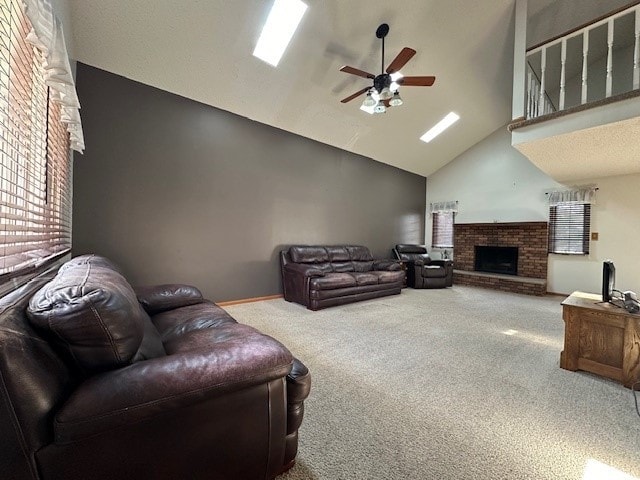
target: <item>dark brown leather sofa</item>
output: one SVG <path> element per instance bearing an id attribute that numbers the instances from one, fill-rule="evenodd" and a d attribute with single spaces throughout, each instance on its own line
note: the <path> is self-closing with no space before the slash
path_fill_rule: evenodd
<path id="1" fill-rule="evenodd" d="M 399 244 L 394 247 L 393 252 L 396 258 L 404 262 L 406 266 L 407 274 L 407 286 L 414 288 L 443 288 L 452 286 L 453 282 L 453 262 L 450 260 L 432 260 L 429 255 L 426 247 L 422 245 L 404 244 Z"/>
<path id="2" fill-rule="evenodd" d="M 293 465 L 298 443 L 297 433 L 303 417 L 303 402 L 310 390 L 309 371 L 278 341 L 236 321 L 214 303 L 203 299 L 197 288 L 183 285 L 162 285 L 134 290 L 109 260 L 92 255 L 75 258 L 62 266 L 56 274 L 45 275 L 0 300 L 0 479 L 85 479 L 270 479 Z"/>
<path id="3" fill-rule="evenodd" d="M 284 296 L 285 300 L 302 304 L 313 310 L 389 295 L 400 293 L 404 282 L 405 274 L 399 262 L 392 260 L 375 260 L 366 246 L 339 245 L 337 246 L 293 246 L 281 252 L 281 268 Z"/>

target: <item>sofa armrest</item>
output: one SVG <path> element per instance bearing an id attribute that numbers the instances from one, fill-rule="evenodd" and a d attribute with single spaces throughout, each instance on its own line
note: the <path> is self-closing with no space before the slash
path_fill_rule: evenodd
<path id="1" fill-rule="evenodd" d="M 276 340 L 264 335 L 259 338 L 246 341 L 230 341 L 217 343 L 209 350 L 194 350 L 136 363 L 127 367 L 94 376 L 79 385 L 57 414 L 54 425 L 56 443 L 66 443 L 76 441 L 116 428 L 132 424 L 227 393 L 266 383 L 272 380 L 285 377 L 291 371 L 293 358 L 290 352 Z"/>
<path id="2" fill-rule="evenodd" d="M 178 284 L 162 284 L 164 285 L 140 286 L 134 288 L 138 301 L 149 314 L 154 314 L 163 311 L 200 303 L 204 301 L 202 294 L 196 287 L 188 285 Z"/>
<path id="3" fill-rule="evenodd" d="M 288 263 L 282 266 L 283 293 L 286 301 L 293 301 L 308 306 L 309 304 L 309 290 L 311 277 L 323 277 L 325 273 L 311 264 Z"/>
<path id="4" fill-rule="evenodd" d="M 320 277 L 326 274 L 321 270 L 312 265 L 303 264 L 289 263 L 283 267 L 285 273 L 289 273 L 300 274 L 306 277 Z"/>
<path id="5" fill-rule="evenodd" d="M 396 260 L 376 260 L 373 265 L 373 269 L 376 270 L 397 271 L 402 270 L 400 261 Z"/>
<path id="6" fill-rule="evenodd" d="M 286 377 L 287 385 L 287 401 L 288 405 L 287 414 L 287 435 L 293 434 L 301 425 L 304 414 L 304 400 L 309 396 L 311 385 L 311 376 L 306 366 L 298 359 L 294 358 L 292 370 Z"/>

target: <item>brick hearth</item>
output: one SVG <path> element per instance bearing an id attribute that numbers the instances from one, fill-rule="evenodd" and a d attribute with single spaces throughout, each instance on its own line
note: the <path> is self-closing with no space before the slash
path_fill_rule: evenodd
<path id="1" fill-rule="evenodd" d="M 454 224 L 454 283 L 477 286 L 521 293 L 537 295 L 546 295 L 546 285 L 548 258 L 547 248 L 548 228 L 547 222 L 520 222 L 518 223 L 492 223 Z M 474 272 L 475 245 L 482 246 L 513 246 L 518 247 L 518 276 Z"/>

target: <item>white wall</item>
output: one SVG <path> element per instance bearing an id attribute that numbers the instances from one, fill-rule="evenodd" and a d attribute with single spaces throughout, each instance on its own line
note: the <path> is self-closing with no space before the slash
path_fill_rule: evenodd
<path id="1" fill-rule="evenodd" d="M 456 217 L 456 223 L 548 221 L 548 209 L 545 192 L 562 186 L 537 168 L 530 161 L 511 146 L 511 137 L 504 126 L 427 178 L 427 203 L 452 200 L 458 200 L 459 211 Z M 637 246 L 640 238 L 640 174 L 596 179 L 587 179 L 573 184 L 594 183 L 598 185 L 597 202 L 592 208 L 592 232 L 599 232 L 599 240 L 591 242 L 589 256 L 568 256 L 551 254 L 549 258 L 548 281 L 548 291 L 567 294 L 577 290 L 600 292 L 602 260 L 609 258 L 616 264 L 617 284 L 618 289 L 640 291 L 640 250 Z M 426 223 L 426 243 L 431 243 L 432 223 L 429 216 Z"/>
<path id="2" fill-rule="evenodd" d="M 557 35 L 562 34 L 571 29 L 589 22 L 616 9 L 624 7 L 630 4 L 633 0 L 556 0 L 552 1 L 546 0 L 529 0 L 529 15 L 527 33 L 527 46 L 529 47 L 545 41 Z"/>
<path id="3" fill-rule="evenodd" d="M 616 267 L 616 287 L 620 290 L 630 290 L 640 292 L 640 221 L 640 174 L 583 180 L 580 184 L 596 183 L 599 189 L 596 196 L 596 203 L 592 208 L 592 232 L 598 232 L 600 240 L 591 242 L 589 257 L 578 256 L 549 255 L 548 291 L 568 293 L 576 289 L 600 293 L 601 283 L 602 261 L 606 259 L 612 259 Z"/>

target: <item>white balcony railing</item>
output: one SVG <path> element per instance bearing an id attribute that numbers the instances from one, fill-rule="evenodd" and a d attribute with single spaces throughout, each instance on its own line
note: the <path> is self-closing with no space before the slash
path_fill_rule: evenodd
<path id="1" fill-rule="evenodd" d="M 527 65 L 527 91 L 526 118 L 534 118 L 551 113 L 557 110 L 548 95 L 545 91 L 545 87 L 542 81 L 538 78 L 537 74 L 530 64 Z M 544 73 L 542 77 L 544 80 Z"/>
<path id="2" fill-rule="evenodd" d="M 632 91 L 640 88 L 640 5 L 639 3 L 541 45 L 532 48 L 527 51 L 527 100 L 526 117 L 529 119 Z"/>

